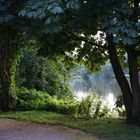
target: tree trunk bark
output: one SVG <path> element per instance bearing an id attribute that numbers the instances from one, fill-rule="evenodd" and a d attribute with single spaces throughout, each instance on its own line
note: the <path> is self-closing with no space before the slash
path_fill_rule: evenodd
<path id="1" fill-rule="evenodd" d="M 11 79 L 15 77 L 12 77 L 12 73 L 13 75 L 12 70 L 13 70 L 12 67 L 13 58 L 10 48 L 11 47 L 13 46 L 0 46 L 0 82 L 1 88 L 0 92 L 1 92 L 0 96 L 1 102 L 1 109 L 4 111 L 9 111 L 14 109 L 16 103 L 15 99 L 16 101 L 15 85 L 14 80 L 16 79 Z"/>
<path id="2" fill-rule="evenodd" d="M 128 56 L 129 71 L 130 79 L 131 86 L 133 95 L 133 114 L 134 120 L 136 123 L 139 122 L 140 116 L 140 88 L 139 81 L 138 72 L 137 65 L 138 67 L 137 60 L 137 56 L 135 52 L 135 47 L 133 46 L 127 46 L 126 49 Z"/>
<path id="3" fill-rule="evenodd" d="M 1 100 L 1 109 L 4 111 L 9 111 L 13 109 L 12 105 L 13 107 L 12 103 L 13 104 L 10 98 L 9 89 L 9 81 L 8 80 L 9 78 L 4 76 L 3 74 L 2 70 L 0 73 L 2 75 L 3 75 L 2 77 L 1 75 L 1 98 L 0 96 Z"/>
<path id="4" fill-rule="evenodd" d="M 128 122 L 131 122 L 133 119 L 133 103 L 131 89 L 129 84 L 124 74 L 123 70 L 121 66 L 118 58 L 117 53 L 115 46 L 113 42 L 113 37 L 111 35 L 107 35 L 108 47 L 108 52 L 111 64 L 112 64 L 113 70 L 117 80 L 122 92 L 123 96 L 124 103 L 126 110 L 126 118 Z"/>
<path id="5" fill-rule="evenodd" d="M 0 76 L 1 92 L 1 106 L 2 110 L 6 111 L 10 110 L 10 99 L 9 94 L 10 78 L 10 66 L 8 61 L 10 60 L 7 60 L 7 57 L 6 50 L 3 49 L 5 48 L 1 48 L 0 51 L 1 52 L 0 57 Z"/>

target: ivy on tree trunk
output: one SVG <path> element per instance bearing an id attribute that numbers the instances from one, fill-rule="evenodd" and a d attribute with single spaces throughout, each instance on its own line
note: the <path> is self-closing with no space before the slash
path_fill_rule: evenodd
<path id="1" fill-rule="evenodd" d="M 16 89 L 15 78 L 16 68 L 18 64 L 18 60 L 20 59 L 21 51 L 19 48 L 18 50 L 15 46 L 15 51 L 11 50 L 11 48 L 13 49 L 12 43 L 9 42 L 11 41 L 6 41 L 6 43 L 2 46 L 0 48 L 0 82 L 1 88 L 0 93 L 1 107 L 3 111 L 7 111 L 14 110 L 16 106 L 16 102 L 17 98 L 16 93 Z"/>

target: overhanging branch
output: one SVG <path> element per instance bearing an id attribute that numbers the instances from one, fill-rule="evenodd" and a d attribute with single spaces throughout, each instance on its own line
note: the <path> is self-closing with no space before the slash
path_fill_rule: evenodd
<path id="1" fill-rule="evenodd" d="M 104 45 L 104 46 L 90 41 L 81 36 L 80 37 L 75 35 L 74 36 L 75 38 L 79 40 L 83 41 L 93 46 L 95 46 L 103 49 L 107 49 L 107 46 Z"/>
<path id="2" fill-rule="evenodd" d="M 75 40 L 84 41 L 84 42 L 93 46 L 94 46 L 104 49 L 108 50 L 107 46 L 105 45 L 101 45 L 94 42 L 90 41 L 84 37 L 75 35 L 73 33 L 72 35 L 68 33 L 66 33 L 67 35 Z"/>

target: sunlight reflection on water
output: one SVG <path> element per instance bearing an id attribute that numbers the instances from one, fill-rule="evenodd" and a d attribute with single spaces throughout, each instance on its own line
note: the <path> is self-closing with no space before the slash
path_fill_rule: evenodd
<path id="1" fill-rule="evenodd" d="M 78 92 L 74 92 L 74 95 L 77 100 L 80 101 L 85 98 L 89 95 L 91 95 L 89 93 L 82 91 L 76 91 Z"/>
<path id="2" fill-rule="evenodd" d="M 109 93 L 104 97 L 103 97 L 105 101 L 105 102 L 111 110 L 115 107 L 116 98 L 113 93 L 109 92 L 111 93 Z M 78 92 L 74 92 L 74 95 L 75 97 L 79 102 L 83 100 L 81 99 L 83 99 L 90 95 L 90 93 L 82 91 L 76 91 Z"/>
<path id="3" fill-rule="evenodd" d="M 108 94 L 105 98 L 105 100 L 108 106 L 111 110 L 113 109 L 115 105 L 116 99 L 113 93 L 108 93 Z"/>

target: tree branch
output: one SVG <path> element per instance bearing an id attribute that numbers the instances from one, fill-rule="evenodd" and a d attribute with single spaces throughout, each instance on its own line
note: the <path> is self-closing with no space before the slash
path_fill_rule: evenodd
<path id="1" fill-rule="evenodd" d="M 105 46 L 101 45 L 100 45 L 96 43 L 90 41 L 81 36 L 80 37 L 75 35 L 74 37 L 79 40 L 83 41 L 89 44 L 103 49 L 107 49 L 107 46 L 103 45 Z"/>
<path id="2" fill-rule="evenodd" d="M 86 43 L 90 44 L 90 45 L 98 47 L 104 49 L 108 50 L 107 46 L 105 44 L 104 46 L 91 41 L 87 40 L 85 37 L 79 36 L 72 34 L 72 35 L 68 33 L 65 33 L 70 37 L 71 37 L 76 40 L 83 41 Z"/>

